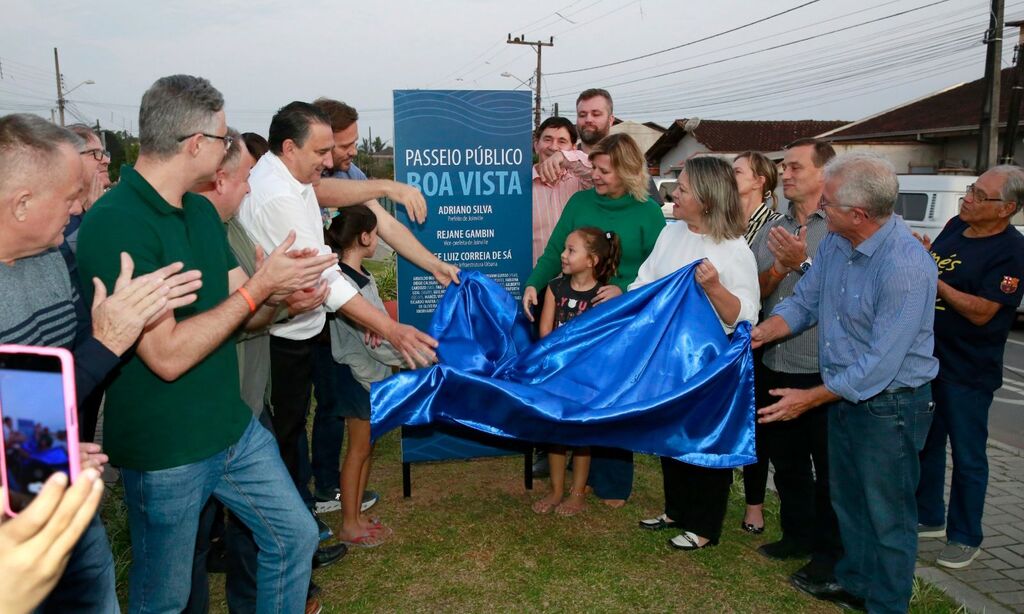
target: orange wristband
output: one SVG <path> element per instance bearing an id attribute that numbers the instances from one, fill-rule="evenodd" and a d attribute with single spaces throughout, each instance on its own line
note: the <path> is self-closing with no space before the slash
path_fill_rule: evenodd
<path id="1" fill-rule="evenodd" d="M 237 290 L 238 294 L 245 300 L 249 307 L 251 313 L 255 313 L 257 309 L 257 305 L 248 291 L 243 287 L 239 287 Z"/>
<path id="2" fill-rule="evenodd" d="M 781 279 L 785 278 L 788 273 L 778 273 L 775 268 L 774 263 L 769 269 L 769 273 L 773 278 L 777 279 Z"/>

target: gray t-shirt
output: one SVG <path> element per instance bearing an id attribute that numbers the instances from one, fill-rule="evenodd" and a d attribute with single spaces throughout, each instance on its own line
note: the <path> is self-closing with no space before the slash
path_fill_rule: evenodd
<path id="1" fill-rule="evenodd" d="M 785 373 L 819 373 L 817 326 L 813 327 L 798 335 L 766 346 L 762 360 L 765 366 L 774 371 Z M 757 233 L 751 246 L 757 262 L 759 273 L 765 271 L 774 264 L 775 258 L 767 246 L 767 238 L 770 229 L 777 226 L 781 227 L 791 234 L 796 234 L 800 226 L 794 214 L 794 205 L 791 204 L 789 210 L 781 216 L 767 222 Z M 762 299 L 762 312 L 766 318 L 780 301 L 792 294 L 797 283 L 802 277 L 799 273 L 789 272 L 770 295 Z M 820 210 L 816 210 L 806 219 L 807 235 L 806 233 L 807 253 L 813 258 L 819 244 L 828 231 L 826 219 Z"/>

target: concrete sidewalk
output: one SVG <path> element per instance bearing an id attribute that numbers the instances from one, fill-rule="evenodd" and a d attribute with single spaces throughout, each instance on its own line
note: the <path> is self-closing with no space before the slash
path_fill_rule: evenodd
<path id="1" fill-rule="evenodd" d="M 953 570 L 935 565 L 935 558 L 945 543 L 945 539 L 920 539 L 917 576 L 941 588 L 951 597 L 972 612 L 991 614 L 1004 613 L 1024 613 L 1024 451 L 990 440 L 988 447 L 990 474 L 983 520 L 984 538 L 979 556 L 967 569 Z M 951 466 L 947 460 L 946 489 L 948 497 Z"/>

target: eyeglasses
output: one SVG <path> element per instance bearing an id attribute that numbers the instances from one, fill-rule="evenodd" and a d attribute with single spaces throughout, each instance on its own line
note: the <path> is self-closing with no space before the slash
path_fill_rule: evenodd
<path id="1" fill-rule="evenodd" d="M 975 184 L 969 184 L 965 190 L 965 196 L 959 200 L 964 200 L 968 197 L 970 197 L 971 201 L 977 203 L 982 203 L 992 201 L 999 202 L 1003 202 L 1003 198 L 990 198 L 983 192 L 976 188 Z"/>
<path id="2" fill-rule="evenodd" d="M 99 148 L 93 148 L 80 152 L 80 155 L 90 155 L 97 161 L 101 161 L 105 158 L 110 158 L 110 152 Z"/>
<path id="3" fill-rule="evenodd" d="M 230 149 L 234 141 L 234 137 L 228 135 L 222 136 L 202 132 L 199 132 L 183 136 L 177 138 L 177 142 L 182 142 L 198 134 L 207 138 L 220 140 L 224 141 L 225 149 Z"/>
<path id="4" fill-rule="evenodd" d="M 825 209 L 831 207 L 847 209 L 850 208 L 846 206 L 838 203 L 831 203 L 826 200 L 824 196 L 819 197 L 818 208 L 821 209 Z"/>

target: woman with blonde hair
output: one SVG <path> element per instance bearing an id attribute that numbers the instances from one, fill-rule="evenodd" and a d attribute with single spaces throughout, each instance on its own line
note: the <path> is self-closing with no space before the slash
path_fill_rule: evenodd
<path id="1" fill-rule="evenodd" d="M 539 292 L 543 291 L 550 281 L 562 274 L 561 256 L 567 236 L 576 229 L 592 226 L 617 235 L 621 244 L 621 257 L 617 273 L 597 293 L 594 304 L 620 295 L 635 278 L 641 264 L 651 253 L 665 223 L 660 207 L 649 197 L 646 187 L 649 179 L 643 154 L 633 139 L 626 134 L 612 134 L 595 144 L 589 155 L 593 168 L 593 188 L 574 194 L 569 200 L 553 230 L 546 247 L 525 285 L 522 302 L 527 317 L 533 322 Z M 633 473 L 632 452 L 593 447 L 590 482 L 596 496 L 612 507 L 621 507 L 631 493 Z"/>
<path id="2" fill-rule="evenodd" d="M 662 278 L 695 261 L 700 261 L 694 270 L 694 279 L 703 289 L 725 332 L 730 334 L 741 321 L 756 322 L 760 297 L 756 260 L 742 236 L 746 225 L 733 172 L 729 164 L 715 157 L 703 156 L 687 160 L 673 196 L 673 215 L 682 222 L 668 227 L 660 236 L 652 254 L 643 264 L 630 289 L 634 289 Z M 670 540 L 670 545 L 680 550 L 694 550 L 717 544 L 720 537 L 732 481 L 732 469 L 701 467 L 663 456 L 662 462 L 665 503 L 665 512 L 657 517 L 640 521 L 641 529 L 656 530 L 675 527 L 683 532 Z"/>
<path id="3" fill-rule="evenodd" d="M 752 244 L 753 238 L 765 223 L 780 216 L 776 210 L 777 202 L 774 194 L 778 180 L 778 172 L 775 164 L 762 153 L 748 150 L 740 153 L 734 159 L 732 165 L 739 193 L 743 213 L 747 221 L 744 237 L 748 245 Z"/>

